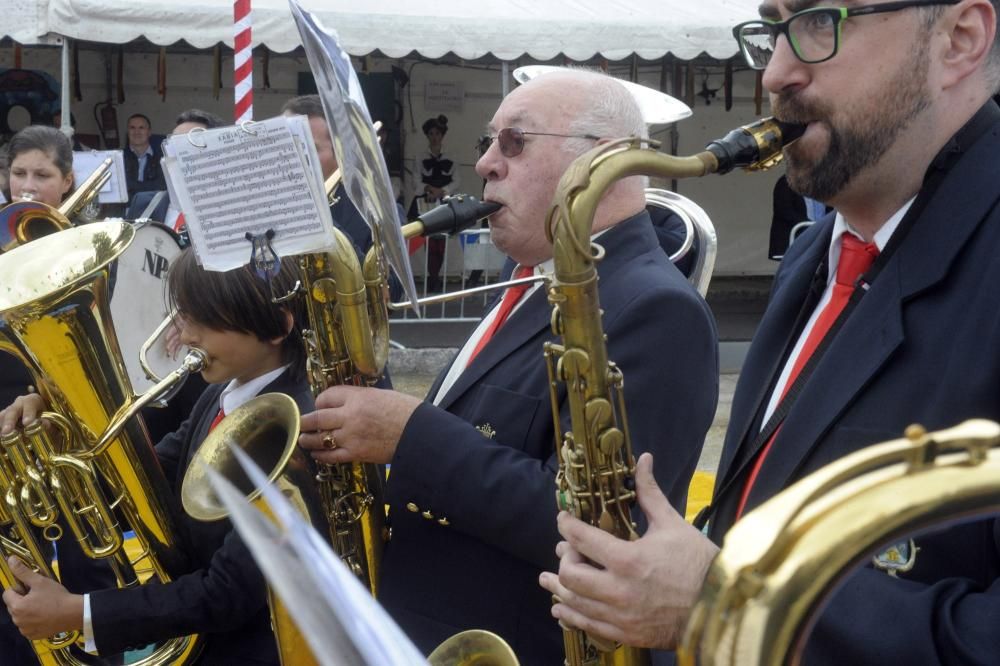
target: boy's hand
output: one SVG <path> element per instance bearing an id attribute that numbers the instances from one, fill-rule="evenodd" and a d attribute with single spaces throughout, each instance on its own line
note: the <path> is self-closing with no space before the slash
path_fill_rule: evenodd
<path id="1" fill-rule="evenodd" d="M 28 568 L 18 557 L 10 556 L 7 561 L 10 570 L 21 583 L 24 589 L 20 592 L 13 589 L 3 591 L 3 599 L 14 623 L 25 637 L 32 640 L 44 639 L 66 631 L 81 631 L 83 626 L 83 595 L 72 594 L 59 583 Z"/>
<path id="2" fill-rule="evenodd" d="M 0 434 L 8 434 L 17 428 L 34 422 L 46 408 L 45 400 L 37 393 L 32 393 L 17 398 L 11 405 L 0 411 Z"/>

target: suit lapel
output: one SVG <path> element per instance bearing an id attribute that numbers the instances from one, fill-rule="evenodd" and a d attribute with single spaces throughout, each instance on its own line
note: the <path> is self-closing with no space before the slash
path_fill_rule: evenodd
<path id="1" fill-rule="evenodd" d="M 748 506 L 755 506 L 762 497 L 769 497 L 785 486 L 808 457 L 834 426 L 839 418 L 904 340 L 899 282 L 898 262 L 890 261 L 878 277 L 876 283 L 860 302 L 831 343 L 782 425 L 773 445 L 773 451 L 781 451 L 782 455 L 770 455 L 761 469 L 748 500 Z M 749 456 L 742 460 L 741 470 L 753 457 Z M 737 469 L 737 479 L 742 477 Z"/>
<path id="2" fill-rule="evenodd" d="M 544 285 L 531 294 L 498 330 L 490 341 L 482 349 L 473 361 L 460 375 L 438 406 L 446 410 L 460 397 L 476 385 L 483 376 L 508 357 L 517 349 L 530 342 L 546 330 L 549 320 L 549 308 Z M 446 372 L 441 376 L 429 395 L 432 400 Z M 541 356 L 541 345 L 539 341 L 538 350 Z"/>
<path id="3" fill-rule="evenodd" d="M 547 299 L 547 287 L 543 285 L 529 296 L 527 300 L 515 311 L 458 379 L 439 404 L 445 410 L 469 390 L 475 387 L 482 377 L 525 345 L 529 344 L 535 346 L 538 360 L 543 358 L 542 342 L 550 330 L 551 308 Z M 603 246 L 606 252 L 604 258 L 597 266 L 599 275 L 608 278 L 626 262 L 633 260 L 643 252 L 651 249 L 658 249 L 657 239 L 648 214 L 642 213 L 615 226 L 602 235 L 596 242 Z M 441 375 L 429 394 L 431 400 L 436 393 L 445 373 Z"/>
<path id="4" fill-rule="evenodd" d="M 771 455 L 762 467 L 748 500 L 750 508 L 789 484 L 806 464 L 809 456 L 826 438 L 846 409 L 860 397 L 864 388 L 873 381 L 895 351 L 905 340 L 904 309 L 909 301 L 944 280 L 960 258 L 960 253 L 1000 197 L 1000 186 L 985 187 L 975 171 L 988 155 L 1000 150 L 1000 141 L 996 134 L 988 134 L 973 146 L 944 179 L 929 204 L 915 221 L 904 239 L 830 345 L 784 422 L 772 448 L 782 455 Z M 740 471 L 753 456 L 740 454 L 740 462 L 727 475 L 729 481 L 742 477 Z"/>

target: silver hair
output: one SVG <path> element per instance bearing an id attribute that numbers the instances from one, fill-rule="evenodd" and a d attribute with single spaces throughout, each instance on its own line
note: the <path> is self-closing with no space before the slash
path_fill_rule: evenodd
<path id="1" fill-rule="evenodd" d="M 600 71 L 580 70 L 581 74 L 581 109 L 568 124 L 566 133 L 580 136 L 589 135 L 604 139 L 614 139 L 633 136 L 648 139 L 648 130 L 638 105 L 630 91 L 616 79 Z M 578 156 L 593 148 L 595 144 L 593 140 L 569 138 L 562 141 L 562 150 Z M 636 177 L 636 184 L 644 188 L 648 186 L 649 180 L 647 176 Z"/>
<path id="2" fill-rule="evenodd" d="M 618 81 L 612 77 L 601 72 L 582 70 L 578 70 L 586 76 L 581 79 L 583 92 L 586 96 L 577 115 L 568 123 L 567 134 L 580 135 L 590 135 L 609 139 L 633 136 L 648 138 L 648 131 L 640 110 L 631 93 Z M 562 145 L 563 150 L 580 155 L 594 146 L 593 141 L 586 139 L 567 139 Z"/>

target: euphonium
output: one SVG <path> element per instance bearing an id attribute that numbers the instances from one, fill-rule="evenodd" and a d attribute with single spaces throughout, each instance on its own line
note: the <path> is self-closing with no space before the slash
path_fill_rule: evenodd
<path id="1" fill-rule="evenodd" d="M 210 468 L 220 473 L 244 493 L 249 501 L 266 514 L 270 513 L 267 505 L 235 459 L 230 446 L 240 447 L 282 492 L 286 499 L 317 529 L 323 529 L 326 519 L 312 474 L 314 467 L 306 452 L 298 447 L 300 413 L 295 401 L 285 394 L 272 393 L 260 395 L 231 412 L 205 438 L 194 455 L 182 482 L 181 497 L 185 511 L 196 520 L 215 521 L 226 517 L 228 512 L 211 487 L 206 470 Z M 285 605 L 269 586 L 268 598 L 273 630 L 280 654 L 281 663 L 287 666 L 302 666 L 319 663 L 292 618 Z"/>
<path id="2" fill-rule="evenodd" d="M 556 495 L 559 508 L 622 539 L 638 538 L 629 510 L 634 502 L 634 462 L 621 390 L 623 374 L 608 360 L 598 295 L 596 263 L 603 255 L 603 249 L 590 241 L 594 213 L 605 192 L 620 178 L 642 175 L 676 178 L 700 176 L 715 172 L 724 173 L 736 167 L 766 168 L 779 160 L 782 145 L 801 135 L 802 129 L 769 119 L 734 131 L 692 157 L 675 157 L 642 147 L 643 139 L 625 139 L 600 145 L 576 159 L 562 177 L 547 222 L 546 232 L 553 244 L 554 279 L 548 295 L 553 308 L 552 327 L 562 344 L 546 343 L 545 352 L 550 379 L 555 432 L 561 432 L 555 382 L 565 382 L 572 430 L 556 442 L 559 464 Z M 648 662 L 648 653 L 634 648 L 603 643 L 577 629 L 563 628 L 567 666 L 640 664 Z"/>
<path id="3" fill-rule="evenodd" d="M 61 515 L 87 556 L 109 561 L 121 588 L 140 584 L 139 570 L 150 571 L 162 582 L 184 569 L 185 557 L 181 550 L 169 499 L 170 492 L 141 419 L 133 418 L 142 406 L 204 364 L 201 352 L 191 352 L 182 366 L 139 399 L 134 395 L 119 351 L 108 303 L 109 266 L 133 239 L 132 225 L 119 219 L 76 227 L 39 239 L 0 255 L 0 352 L 12 353 L 25 364 L 52 411 L 42 415 L 62 436 L 56 439 L 39 422 L 3 437 L 0 459 L 0 551 L 0 583 L 5 588 L 18 585 L 6 564 L 6 555 L 17 555 L 33 568 L 51 577 L 52 570 L 36 531 L 51 542 L 61 537 L 57 518 Z M 196 636 L 187 636 L 162 643 L 142 664 L 182 664 L 194 658 L 201 646 Z M 65 649 L 78 638 L 75 633 L 32 642 L 42 666 L 82 664 Z M 124 552 L 124 536 L 116 518 L 120 515 L 134 532 L 142 553 L 134 563 Z"/>
<path id="4" fill-rule="evenodd" d="M 373 244 L 362 265 L 349 238 L 335 227 L 336 245 L 332 251 L 298 256 L 301 295 L 305 298 L 309 327 L 304 333 L 307 353 L 307 374 L 314 396 L 333 385 L 372 386 L 382 377 L 388 354 L 388 273 L 378 229 L 373 229 Z M 378 575 L 385 539 L 383 500 L 385 479 L 377 465 L 361 463 L 320 465 L 318 481 L 330 524 L 331 545 L 341 558 L 371 591 L 376 595 Z M 458 196 L 402 228 L 405 237 L 464 229 L 500 207 L 496 204 L 480 202 L 473 197 Z M 328 191 L 335 189 L 336 183 L 332 178 L 327 184 Z"/>
<path id="5" fill-rule="evenodd" d="M 809 627 L 839 580 L 878 549 L 920 531 L 952 522 L 995 514 L 1000 506 L 1000 425 L 991 421 L 971 420 L 949 429 L 928 434 L 918 426 L 908 428 L 905 438 L 882 443 L 854 452 L 810 474 L 743 517 L 726 535 L 723 548 L 712 563 L 678 651 L 680 665 L 694 666 L 799 664 Z"/>
<path id="6" fill-rule="evenodd" d="M 109 157 L 101 163 L 98 167 L 74 192 L 59 208 L 27 199 L 13 202 L 0 209 L 0 252 L 4 252 L 41 236 L 72 227 L 71 218 L 84 208 L 98 195 L 100 190 L 110 177 L 110 168 L 113 162 Z"/>

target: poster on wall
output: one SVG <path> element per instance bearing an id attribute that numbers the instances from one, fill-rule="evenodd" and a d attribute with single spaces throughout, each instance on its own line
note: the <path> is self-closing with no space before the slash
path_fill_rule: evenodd
<path id="1" fill-rule="evenodd" d="M 464 86 L 461 82 L 451 81 L 438 81 L 430 80 L 425 83 L 425 98 L 424 102 L 425 108 L 430 111 L 450 111 L 457 112 L 462 111 L 464 104 Z"/>

